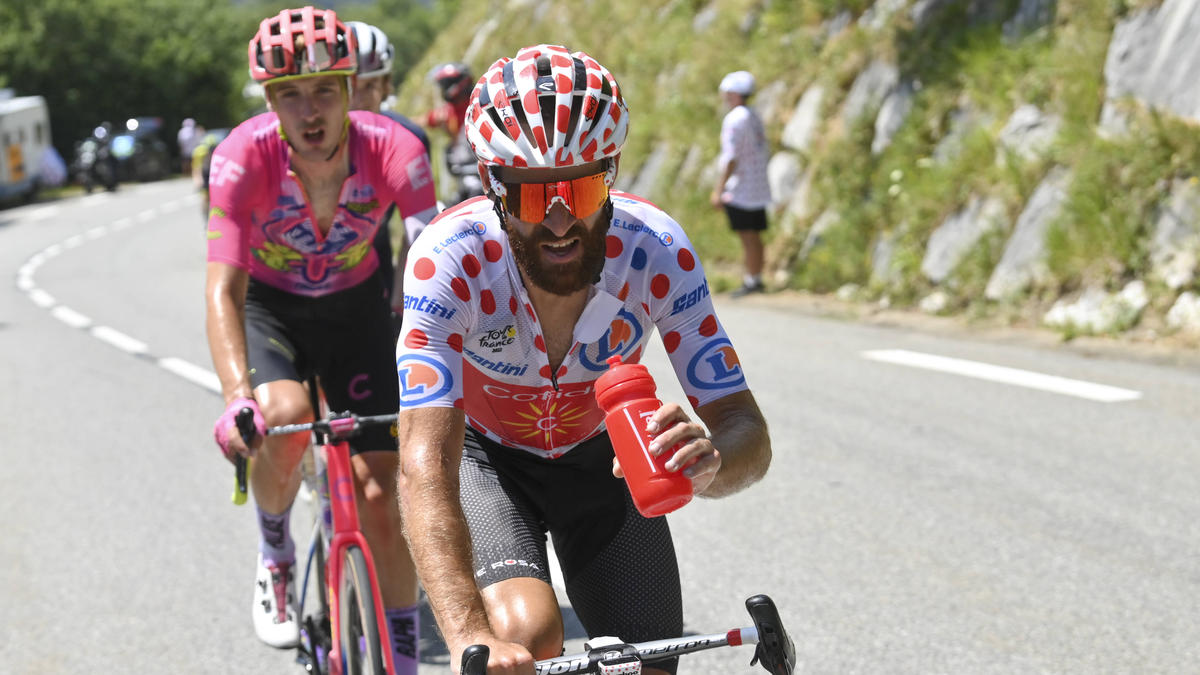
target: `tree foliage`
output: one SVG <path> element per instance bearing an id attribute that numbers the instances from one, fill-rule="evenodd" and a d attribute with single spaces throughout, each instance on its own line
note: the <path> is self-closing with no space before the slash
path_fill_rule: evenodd
<path id="1" fill-rule="evenodd" d="M 103 120 L 119 124 L 134 115 L 163 117 L 165 138 L 174 151 L 173 132 L 187 116 L 210 128 L 235 125 L 261 103 L 243 98 L 242 92 L 248 80 L 245 47 L 262 19 L 284 8 L 279 2 L 212 0 L 203 3 L 179 0 L 3 0 L 0 9 L 0 83 L 22 95 L 41 95 L 48 101 L 54 144 L 68 158 L 74 142 L 84 137 Z M 430 10 L 415 0 L 383 0 L 377 3 L 338 4 L 339 17 L 376 23 L 396 44 L 398 79 L 419 59 L 447 17 L 449 2 Z"/>

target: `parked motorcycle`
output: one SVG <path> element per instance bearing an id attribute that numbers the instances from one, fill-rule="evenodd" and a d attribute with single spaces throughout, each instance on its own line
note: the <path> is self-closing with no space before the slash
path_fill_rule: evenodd
<path id="1" fill-rule="evenodd" d="M 76 142 L 71 174 L 75 181 L 82 185 L 85 191 L 90 194 L 98 185 L 109 191 L 116 191 L 118 183 L 116 158 L 112 154 L 107 137 L 103 138 L 95 136 Z"/>

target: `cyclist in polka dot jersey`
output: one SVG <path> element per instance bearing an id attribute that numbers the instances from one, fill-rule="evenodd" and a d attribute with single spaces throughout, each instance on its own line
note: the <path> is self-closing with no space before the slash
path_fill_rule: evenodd
<path id="1" fill-rule="evenodd" d="M 406 268 L 404 321 L 396 353 L 400 389 L 401 509 L 417 568 L 457 670 L 462 650 L 475 643 L 490 646 L 489 673 L 533 673 L 532 660 L 560 654 L 564 628 L 548 573 L 545 532 L 552 536 L 573 608 L 590 635 L 618 635 L 633 642 L 680 635 L 682 624 L 680 579 L 666 518 L 642 518 L 632 506 L 594 397 L 594 385 L 612 355 L 636 363 L 656 329 L 700 424 L 673 402 L 654 413 L 655 453 L 675 452 L 667 467 L 690 477 L 696 495 L 727 496 L 762 478 L 771 460 L 767 430 L 734 350 L 713 309 L 704 272 L 682 228 L 655 205 L 633 195 L 612 190 L 629 115 L 613 75 L 586 54 L 542 44 L 496 62 L 476 85 L 467 118 L 468 134 L 489 192 L 442 213 L 414 244 Z M 674 661 L 646 671 L 674 673 Z"/>

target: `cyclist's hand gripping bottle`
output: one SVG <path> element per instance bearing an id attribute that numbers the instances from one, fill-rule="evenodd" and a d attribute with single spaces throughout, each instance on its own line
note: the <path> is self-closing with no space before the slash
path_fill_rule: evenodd
<path id="1" fill-rule="evenodd" d="M 673 454 L 674 448 L 654 457 L 648 447 L 654 436 L 646 431 L 646 422 L 662 404 L 656 397 L 656 385 L 644 365 L 622 363 L 619 355 L 608 358 L 609 370 L 596 381 L 595 394 L 597 402 L 606 412 L 606 426 L 636 507 L 644 517 L 656 517 L 678 509 L 690 501 L 693 495 L 691 480 L 679 472 L 669 472 L 663 467 Z"/>

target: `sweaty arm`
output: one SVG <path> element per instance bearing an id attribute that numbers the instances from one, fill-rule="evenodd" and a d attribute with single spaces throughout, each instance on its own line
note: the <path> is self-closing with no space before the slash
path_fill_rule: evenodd
<path id="1" fill-rule="evenodd" d="M 244 322 L 244 308 L 249 276 L 245 269 L 221 262 L 208 262 L 207 267 L 206 292 L 206 329 L 212 360 L 222 387 L 222 393 L 227 404 L 237 397 L 252 397 L 252 389 L 249 373 Z"/>
<path id="2" fill-rule="evenodd" d="M 730 394 L 698 407 L 696 413 L 710 430 L 712 444 L 721 455 L 722 463 L 716 477 L 700 496 L 713 498 L 728 496 L 745 488 L 764 477 L 771 461 L 772 453 L 766 423 L 752 394 L 748 389 Z"/>
<path id="3" fill-rule="evenodd" d="M 422 583 L 439 627 L 450 650 L 453 668 L 457 672 L 462 651 L 473 644 L 487 644 L 493 649 L 492 664 L 509 652 L 516 653 L 515 646 L 496 641 L 488 620 L 484 603 L 475 583 L 470 533 L 459 500 L 459 469 L 465 429 L 465 415 L 459 408 L 423 407 L 401 411 L 398 419 L 400 459 L 397 481 L 404 531 Z M 506 657 L 532 663 L 532 657 L 526 654 Z"/>

